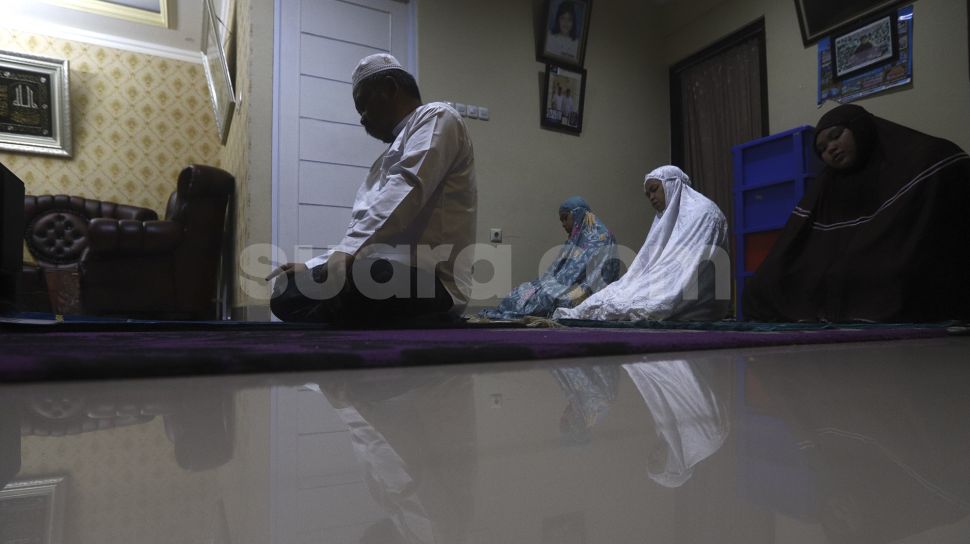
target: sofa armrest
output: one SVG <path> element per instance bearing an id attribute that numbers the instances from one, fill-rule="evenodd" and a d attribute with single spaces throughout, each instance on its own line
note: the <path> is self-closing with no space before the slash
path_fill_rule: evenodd
<path id="1" fill-rule="evenodd" d="M 98 218 L 92 220 L 89 226 L 89 234 L 90 244 L 88 252 L 91 256 L 122 255 L 147 255 L 171 252 L 182 240 L 182 224 L 171 221 L 144 221 Z"/>

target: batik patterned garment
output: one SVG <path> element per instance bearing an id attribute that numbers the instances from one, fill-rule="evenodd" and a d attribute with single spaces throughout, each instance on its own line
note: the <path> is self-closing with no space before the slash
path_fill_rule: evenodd
<path id="1" fill-rule="evenodd" d="M 570 308 L 617 279 L 619 275 L 619 263 L 616 257 L 615 239 L 612 233 L 606 226 L 589 208 L 588 204 L 580 197 L 572 197 L 561 205 L 560 211 L 571 211 L 573 215 L 573 228 L 555 260 L 540 277 L 520 285 L 502 300 L 497 308 L 483 310 L 479 315 L 492 319 L 517 319 L 527 316 L 549 317 L 556 308 Z"/>

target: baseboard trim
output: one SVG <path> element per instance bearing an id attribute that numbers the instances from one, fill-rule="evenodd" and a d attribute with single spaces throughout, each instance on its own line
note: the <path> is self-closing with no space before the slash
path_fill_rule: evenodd
<path id="1" fill-rule="evenodd" d="M 231 309 L 231 319 L 235 321 L 264 322 L 275 320 L 270 310 L 269 306 L 250 305 L 248 306 L 236 306 Z"/>

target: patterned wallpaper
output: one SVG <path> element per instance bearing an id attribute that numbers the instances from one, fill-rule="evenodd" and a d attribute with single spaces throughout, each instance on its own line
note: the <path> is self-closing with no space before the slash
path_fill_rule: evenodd
<path id="1" fill-rule="evenodd" d="M 162 216 L 168 197 L 175 187 L 178 173 L 185 165 L 195 162 L 220 166 L 220 148 L 202 65 L 33 34 L 6 30 L 0 34 L 0 50 L 26 53 L 69 60 L 73 159 L 48 158 L 41 155 L 0 152 L 0 161 L 23 180 L 28 194 L 68 194 L 153 208 Z"/>

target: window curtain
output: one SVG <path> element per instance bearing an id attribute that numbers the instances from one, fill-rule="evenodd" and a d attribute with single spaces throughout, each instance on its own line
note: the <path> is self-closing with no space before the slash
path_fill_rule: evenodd
<path id="1" fill-rule="evenodd" d="M 693 187 L 716 203 L 728 219 L 732 264 L 738 258 L 734 246 L 734 217 L 732 192 L 733 178 L 732 146 L 763 136 L 762 93 L 761 38 L 754 36 L 713 56 L 684 68 L 676 73 L 680 81 L 683 169 L 692 179 Z M 732 289 L 734 271 L 732 266 Z"/>

